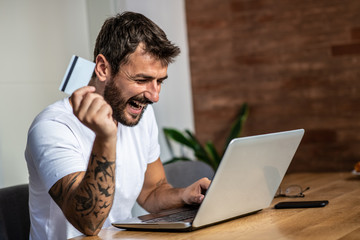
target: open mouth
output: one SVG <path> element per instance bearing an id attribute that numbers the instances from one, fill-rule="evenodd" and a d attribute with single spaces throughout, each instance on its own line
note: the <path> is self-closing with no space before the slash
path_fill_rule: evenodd
<path id="1" fill-rule="evenodd" d="M 129 102 L 130 107 L 134 110 L 137 111 L 141 111 L 145 108 L 147 104 L 145 103 L 140 103 L 139 101 L 131 100 Z"/>
<path id="2" fill-rule="evenodd" d="M 131 100 L 130 99 L 129 104 L 132 108 L 136 110 L 140 110 L 146 107 L 147 104 L 141 103 L 137 101 L 133 100 Z"/>

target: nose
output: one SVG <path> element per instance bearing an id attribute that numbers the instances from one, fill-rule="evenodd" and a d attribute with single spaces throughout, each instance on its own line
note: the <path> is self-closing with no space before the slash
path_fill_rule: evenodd
<path id="1" fill-rule="evenodd" d="M 154 80 L 149 82 L 148 83 L 146 87 L 145 96 L 145 97 L 152 102 L 154 102 L 154 103 L 159 101 L 159 95 L 161 88 L 161 84 L 156 81 L 158 80 Z"/>

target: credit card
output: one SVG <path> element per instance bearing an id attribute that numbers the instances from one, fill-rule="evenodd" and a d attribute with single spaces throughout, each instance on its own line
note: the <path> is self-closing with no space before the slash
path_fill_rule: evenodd
<path id="1" fill-rule="evenodd" d="M 84 86 L 87 86 L 90 80 L 93 73 L 95 67 L 95 63 L 80 57 L 73 55 L 67 69 L 59 89 L 60 90 L 70 95 L 76 90 Z"/>

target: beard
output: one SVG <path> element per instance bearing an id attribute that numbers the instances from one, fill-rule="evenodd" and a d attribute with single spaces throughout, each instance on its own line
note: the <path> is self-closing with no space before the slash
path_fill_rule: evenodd
<path id="1" fill-rule="evenodd" d="M 148 104 L 152 104 L 152 102 L 150 101 L 141 94 L 134 96 L 127 100 L 123 95 L 123 91 L 116 86 L 114 81 L 112 78 L 105 87 L 104 94 L 104 98 L 106 102 L 110 105 L 113 111 L 113 118 L 120 123 L 126 126 L 133 126 L 137 125 L 141 118 Z M 146 105 L 142 107 L 141 113 L 137 115 L 128 114 L 131 116 L 127 118 L 126 109 L 128 104 L 132 106 L 137 108 L 141 107 L 138 103 Z"/>

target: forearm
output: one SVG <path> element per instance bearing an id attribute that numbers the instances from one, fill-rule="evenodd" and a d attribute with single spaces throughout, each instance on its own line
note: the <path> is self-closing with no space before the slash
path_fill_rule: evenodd
<path id="1" fill-rule="evenodd" d="M 174 188 L 169 184 L 163 180 L 163 181 L 159 182 L 157 188 L 152 191 L 142 205 L 147 211 L 152 212 L 158 212 L 162 210 L 180 207 L 184 206 L 185 202 L 182 200 L 182 196 L 185 189 L 183 188 Z"/>
<path id="2" fill-rule="evenodd" d="M 56 192 L 64 198 L 56 201 L 62 209 L 66 217 L 78 230 L 87 235 L 96 235 L 100 230 L 111 209 L 113 201 L 115 186 L 115 175 L 116 139 L 113 139 L 104 141 L 103 139 L 95 138 L 91 155 L 89 161 L 87 171 L 85 172 L 73 174 L 66 179 L 66 176 L 61 183 L 50 192 L 53 198 L 56 196 Z"/>
<path id="3" fill-rule="evenodd" d="M 175 208 L 183 206 L 186 204 L 190 205 L 195 204 L 199 204 L 203 201 L 204 197 L 204 193 L 208 188 L 210 184 L 210 180 L 208 178 L 204 178 L 200 179 L 191 185 L 185 188 L 174 188 L 166 182 L 166 178 L 163 174 L 163 178 L 160 178 L 153 188 L 150 188 L 151 184 L 147 184 L 145 183 L 142 191 L 138 199 L 139 204 L 143 207 L 150 212 L 157 212 L 166 209 Z M 153 189 L 150 191 L 145 191 L 149 189 Z"/>

